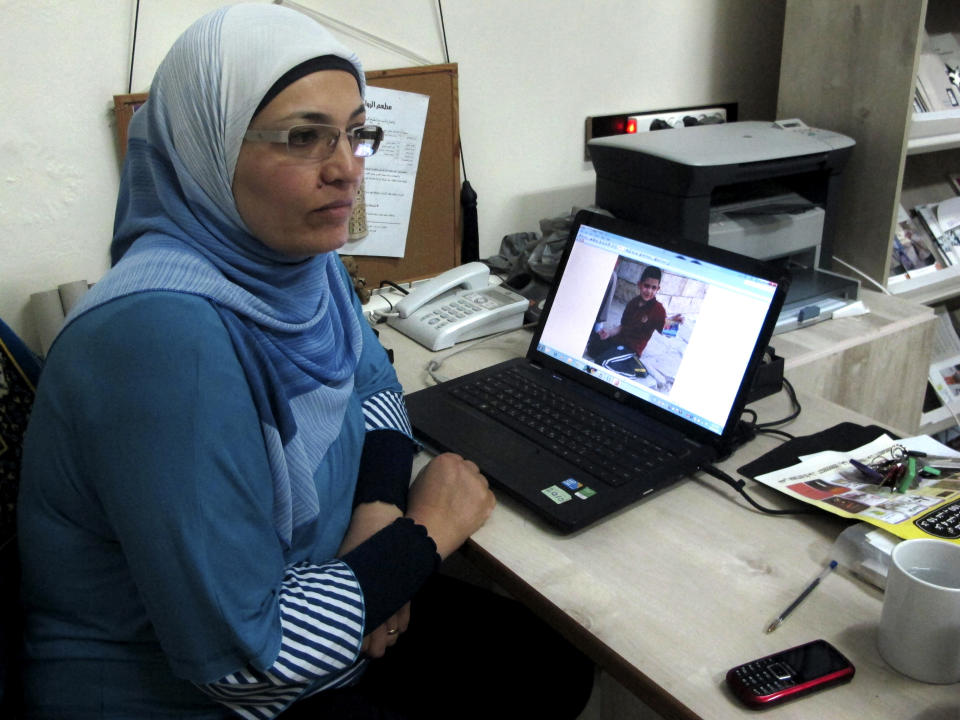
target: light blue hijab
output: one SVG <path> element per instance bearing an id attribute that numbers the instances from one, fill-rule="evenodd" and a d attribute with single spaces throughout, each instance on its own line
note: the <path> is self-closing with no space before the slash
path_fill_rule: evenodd
<path id="1" fill-rule="evenodd" d="M 251 235 L 237 212 L 231 187 L 242 138 L 262 97 L 285 72 L 314 57 L 335 55 L 354 64 L 364 94 L 363 75 L 359 60 L 315 21 L 291 9 L 267 4 L 240 4 L 214 11 L 193 24 L 175 43 L 157 71 L 147 103 L 133 115 L 117 207 L 111 255 L 115 266 L 82 300 L 67 321 L 115 298 L 140 292 L 166 290 L 190 293 L 212 300 L 229 333 L 254 396 L 267 449 L 274 487 L 274 523 L 279 537 L 289 547 L 294 528 L 317 518 L 320 512 L 314 472 L 341 429 L 361 348 L 361 329 L 352 304 L 352 292 L 336 252 L 309 258 L 289 258 L 268 248 Z"/>

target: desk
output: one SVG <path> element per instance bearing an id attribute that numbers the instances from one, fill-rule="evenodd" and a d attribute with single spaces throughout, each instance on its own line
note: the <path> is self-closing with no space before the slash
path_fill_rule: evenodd
<path id="1" fill-rule="evenodd" d="M 863 289 L 859 297 L 870 312 L 861 316 L 837 318 L 775 336 L 770 343 L 785 360 L 786 374 L 797 389 L 813 394 L 865 414 L 906 435 L 917 434 L 927 381 L 935 322 L 934 310 L 925 305 Z"/>
<path id="2" fill-rule="evenodd" d="M 960 686 L 924 685 L 891 671 L 877 653 L 875 639 L 882 600 L 882 593 L 837 571 L 773 634 L 767 635 L 764 628 L 824 566 L 831 543 L 847 523 L 826 514 L 802 518 L 766 516 L 750 509 L 729 487 L 699 474 L 575 535 L 560 537 L 502 495 L 489 521 L 466 545 L 463 552 L 511 594 L 525 602 L 590 655 L 607 672 L 665 718 L 757 718 L 756 714 L 739 706 L 722 684 L 728 667 L 819 637 L 830 640 L 849 656 L 858 669 L 853 683 L 772 710 L 778 720 L 816 718 L 951 720 L 960 719 Z M 451 357 L 438 371 L 448 378 L 525 352 L 530 335 L 519 331 Z M 383 345 L 394 349 L 396 369 L 407 392 L 425 386 L 424 364 L 451 352 L 431 353 L 388 328 L 380 325 Z M 787 428 L 794 434 L 807 434 L 845 419 L 869 422 L 866 418 L 814 396 L 801 396 L 805 411 Z M 721 465 L 728 472 L 777 445 L 778 439 L 762 435 Z M 789 413 L 789 400 L 781 393 L 754 404 L 761 421 L 776 420 Z M 784 507 L 791 501 L 764 486 L 752 485 L 753 497 L 770 507 Z"/>

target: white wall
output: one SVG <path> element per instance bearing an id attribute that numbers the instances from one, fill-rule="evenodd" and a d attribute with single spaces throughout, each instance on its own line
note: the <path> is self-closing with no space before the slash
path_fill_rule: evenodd
<path id="1" fill-rule="evenodd" d="M 451 60 L 459 64 L 461 132 L 467 175 L 479 196 L 480 256 L 494 254 L 504 233 L 538 229 L 538 219 L 562 214 L 593 199 L 593 168 L 583 160 L 583 129 L 585 116 L 737 100 L 741 119 L 772 119 L 775 108 L 784 0 L 444 0 L 443 8 Z M 36 346 L 26 311 L 29 294 L 81 277 L 95 282 L 105 271 L 119 173 L 111 111 L 113 94 L 127 91 L 135 0 L 0 0 L 0 44 L 4 49 L 0 88 L 0 316 Z M 436 0 L 302 0 L 302 4 L 438 63 L 444 60 Z M 147 91 L 153 71 L 176 36 L 201 13 L 223 4 L 222 0 L 167 0 L 141 3 L 132 91 Z M 414 62 L 380 47 L 338 32 L 370 69 L 410 66 Z"/>

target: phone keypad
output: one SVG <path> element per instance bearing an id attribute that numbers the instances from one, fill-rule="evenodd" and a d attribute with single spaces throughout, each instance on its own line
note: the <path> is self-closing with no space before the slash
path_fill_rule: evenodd
<path id="1" fill-rule="evenodd" d="M 733 671 L 741 683 L 757 696 L 767 696 L 795 685 L 795 672 L 787 664 L 778 661 L 770 662 L 762 662 L 754 661 L 738 667 Z"/>
<path id="2" fill-rule="evenodd" d="M 476 306 L 468 301 L 460 299 L 455 299 L 439 308 L 426 317 L 426 322 L 439 328 L 472 315 L 476 312 Z"/>

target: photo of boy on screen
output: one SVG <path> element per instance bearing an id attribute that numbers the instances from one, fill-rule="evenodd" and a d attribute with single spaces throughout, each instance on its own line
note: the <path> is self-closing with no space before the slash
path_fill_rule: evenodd
<path id="1" fill-rule="evenodd" d="M 702 283 L 665 272 L 655 265 L 647 265 L 621 257 L 618 261 L 597 315 L 597 320 L 583 354 L 584 358 L 614 372 L 639 381 L 664 393 L 669 391 L 690 332 L 680 333 L 681 327 L 690 320 L 684 312 L 669 312 L 657 296 L 664 282 L 671 287 L 667 304 L 694 310 L 704 297 Z M 660 336 L 674 340 L 669 343 L 659 343 Z M 655 344 L 648 353 L 651 340 Z M 630 295 L 629 299 L 623 304 L 624 297 Z M 618 314 L 618 303 L 623 308 Z"/>

